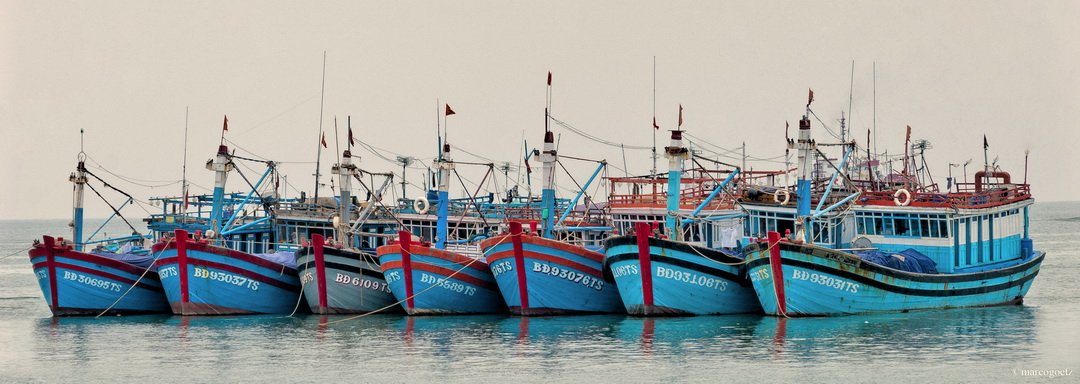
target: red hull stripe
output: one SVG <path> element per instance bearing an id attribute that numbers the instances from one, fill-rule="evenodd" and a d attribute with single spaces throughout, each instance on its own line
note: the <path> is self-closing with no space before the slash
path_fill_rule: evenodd
<path id="1" fill-rule="evenodd" d="M 550 255 L 531 251 L 523 251 L 524 257 L 548 262 L 564 266 L 593 276 L 597 278 L 602 278 L 602 272 L 598 269 L 576 262 L 567 260 L 560 257 Z M 506 258 L 513 257 L 512 251 L 503 251 L 487 256 L 490 262 Z"/>
<path id="2" fill-rule="evenodd" d="M 290 284 L 281 280 L 275 279 L 249 270 L 226 264 L 205 260 L 194 258 L 188 258 L 188 264 L 192 266 L 198 266 L 207 268 L 211 268 L 235 274 L 264 283 L 292 292 L 299 292 L 300 288 L 298 285 Z M 177 257 L 167 257 L 159 260 L 159 264 L 162 266 L 178 262 Z M 285 276 L 297 276 L 294 274 L 290 275 L 286 274 Z"/>
<path id="3" fill-rule="evenodd" d="M 189 296 L 188 274 L 187 270 L 188 264 L 187 252 L 188 238 L 187 232 L 183 230 L 175 230 L 176 237 L 172 245 L 177 251 L 178 275 L 179 273 L 181 299 L 180 312 L 182 314 L 186 313 L 184 305 L 190 303 Z M 155 253 L 159 253 L 165 248 L 159 248 L 156 244 L 152 249 Z"/>
<path id="4" fill-rule="evenodd" d="M 604 254 L 592 251 L 579 246 L 574 245 L 530 235 L 524 235 L 521 239 L 522 244 L 531 244 L 549 248 L 581 256 L 592 260 L 598 263 L 603 263 L 605 258 Z M 503 239 L 512 235 L 502 235 L 482 241 L 480 245 L 482 249 L 486 249 L 501 243 L 505 243 L 510 241 L 510 239 Z M 489 255 L 488 260 L 493 260 Z"/>
<path id="5" fill-rule="evenodd" d="M 650 306 L 654 305 L 650 249 L 648 239 L 651 229 L 649 223 L 638 223 L 635 228 L 638 248 L 638 257 L 640 266 L 642 287 L 643 305 Z"/>
<path id="6" fill-rule="evenodd" d="M 312 245 L 314 252 L 315 265 L 317 278 L 318 301 L 320 308 L 328 308 L 326 277 L 326 272 L 324 252 L 324 237 L 315 233 L 312 237 Z"/>
<path id="7" fill-rule="evenodd" d="M 47 266 L 51 267 L 67 269 L 115 281 L 123 284 L 134 285 L 139 288 L 159 292 L 164 292 L 162 288 L 147 284 L 141 281 L 137 283 L 133 280 L 110 273 L 77 265 L 55 262 L 51 263 L 47 262 L 33 264 L 34 269 L 43 268 Z"/>
<path id="8" fill-rule="evenodd" d="M 511 234 L 512 250 L 516 271 L 517 280 L 519 292 L 519 305 L 522 312 L 529 309 L 529 302 L 527 281 L 522 240 L 522 228 L 521 223 L 515 222 L 511 222 L 509 226 Z"/>
<path id="9" fill-rule="evenodd" d="M 409 310 L 414 308 L 414 291 L 412 275 L 412 270 L 411 257 L 412 253 L 411 248 L 411 234 L 406 231 L 399 231 L 399 241 L 398 248 L 401 258 L 401 262 L 400 266 L 403 270 L 404 276 L 404 281 L 406 292 L 406 306 Z M 388 269 L 386 266 L 380 266 L 384 271 Z"/>
<path id="10" fill-rule="evenodd" d="M 780 248 L 778 244 L 780 239 L 780 233 L 773 231 L 767 233 L 770 252 L 769 258 L 777 304 L 778 309 L 781 314 L 786 313 L 786 305 L 785 290 Z"/>
<path id="11" fill-rule="evenodd" d="M 46 249 L 47 261 L 50 279 L 50 292 L 52 305 L 55 314 L 55 309 L 59 308 L 57 287 L 57 283 L 55 267 L 55 259 L 54 254 L 55 252 L 54 241 L 53 237 L 45 236 L 44 241 Z"/>
<path id="12" fill-rule="evenodd" d="M 462 271 L 450 278 L 491 290 L 497 290 L 497 286 L 493 283 L 469 275 Z M 411 269 L 424 271 L 436 274 L 444 277 L 453 274 L 456 270 L 431 265 L 423 263 L 414 263 Z M 381 265 L 385 271 L 397 268 L 403 268 L 401 261 L 387 261 Z"/>

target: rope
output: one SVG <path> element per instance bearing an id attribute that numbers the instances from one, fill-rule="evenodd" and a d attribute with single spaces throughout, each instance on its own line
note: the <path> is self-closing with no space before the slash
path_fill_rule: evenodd
<path id="1" fill-rule="evenodd" d="M 18 251 L 15 252 L 2 257 L 0 257 L 0 260 L 2 260 L 20 253 L 24 253 L 29 251 L 33 249 L 33 247 L 31 247 L 26 249 Z"/>
<path id="2" fill-rule="evenodd" d="M 551 116 L 548 117 L 557 124 L 569 130 L 574 133 L 593 141 L 606 145 L 618 148 L 640 150 L 652 150 L 652 147 L 623 145 L 624 144 L 602 139 L 598 137 L 590 135 L 570 125 Z"/>
<path id="3" fill-rule="evenodd" d="M 304 286 L 306 286 L 306 282 L 302 276 L 298 276 L 301 282 L 300 295 L 299 293 L 297 302 L 294 306 L 293 310 L 287 317 L 292 317 L 295 315 L 304 299 Z"/>
<path id="4" fill-rule="evenodd" d="M 745 264 L 749 261 L 744 257 L 742 261 L 734 263 L 728 263 L 716 260 L 709 257 L 703 254 L 699 251 L 697 246 L 694 246 L 690 244 L 686 245 L 691 245 L 691 249 L 698 255 L 706 259 L 714 262 L 718 264 L 732 266 L 737 266 Z"/>
<path id="5" fill-rule="evenodd" d="M 479 257 L 472 259 L 462 267 L 449 275 L 432 284 L 431 286 L 404 299 L 370 312 L 343 319 L 325 323 L 325 325 L 329 325 L 357 319 L 371 315 L 399 305 L 424 293 L 432 289 L 441 285 L 441 283 L 455 276 L 464 270 L 469 267 L 479 259 Z M 502 244 L 507 239 L 512 236 L 504 236 L 496 245 Z M 487 252 L 486 251 L 481 257 L 487 257 Z M 493 245 L 489 250 L 496 248 Z"/>
<path id="6" fill-rule="evenodd" d="M 150 270 L 148 266 L 135 282 L 131 284 L 127 290 L 116 300 L 108 307 L 96 316 L 95 315 L 95 319 L 100 317 L 106 313 L 110 310 L 124 298 L 130 292 L 134 289 L 137 285 L 146 275 Z M 173 240 L 172 238 L 169 238 L 166 243 L 165 247 L 154 256 L 154 264 L 157 261 L 165 249 Z"/>

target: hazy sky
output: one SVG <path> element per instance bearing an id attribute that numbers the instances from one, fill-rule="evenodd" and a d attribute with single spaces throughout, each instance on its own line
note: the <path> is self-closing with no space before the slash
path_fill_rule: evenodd
<path id="1" fill-rule="evenodd" d="M 393 155 L 411 155 L 429 163 L 436 146 L 437 99 L 450 104 L 457 113 L 449 118 L 449 142 L 465 151 L 518 166 L 523 136 L 535 148 L 542 138 L 547 72 L 553 72 L 552 115 L 594 136 L 635 146 L 652 146 L 654 55 L 656 117 L 662 130 L 675 127 L 680 103 L 684 108 L 684 128 L 697 138 L 730 150 L 746 142 L 747 154 L 766 159 L 783 155 L 785 120 L 795 125 L 804 111 L 808 88 L 815 90 L 814 112 L 835 131 L 851 100 L 850 122 L 861 145 L 874 121 L 874 66 L 876 62 L 876 131 L 878 151 L 903 152 L 904 126 L 911 125 L 913 139 L 926 139 L 934 146 L 925 156 L 942 185 L 951 164 L 973 159 L 969 175 L 982 167 L 982 134 L 990 145 L 989 156 L 1021 180 L 1025 150 L 1031 150 L 1029 177 L 1037 200 L 1080 200 L 1071 193 L 1080 189 L 1078 163 L 1080 87 L 1079 1 L 799 2 L 470 1 L 466 2 L 282 2 L 0 1 L 0 219 L 69 218 L 72 187 L 66 176 L 75 168 L 82 128 L 91 171 L 139 198 L 180 194 L 186 108 L 190 108 L 188 127 L 188 176 L 197 192 L 209 192 L 214 176 L 202 166 L 216 151 L 223 115 L 229 115 L 229 138 L 238 154 L 279 160 L 291 186 L 287 193 L 311 192 L 319 130 L 321 75 L 326 51 L 324 130 L 332 143 L 335 115 L 344 143 L 346 115 L 360 139 Z M 647 173 L 651 165 L 647 151 L 610 148 L 555 126 L 562 154 L 610 161 L 612 175 Z M 358 149 L 362 169 L 400 172 L 401 167 Z M 89 191 L 87 217 L 106 217 L 110 211 Z M 567 161 L 579 182 L 587 176 L 592 164 Z M 814 134 L 819 142 L 834 141 L 816 119 Z M 463 167 L 467 179 L 478 183 L 483 169 Z M 323 153 L 323 173 L 328 175 L 335 145 Z M 753 169 L 779 169 L 783 164 L 751 161 Z M 482 161 L 461 151 L 454 151 L 456 161 Z M 233 175 L 229 190 L 240 191 L 244 181 Z M 124 209 L 130 218 L 142 218 L 146 211 Z M 421 170 L 413 168 L 406 175 L 417 184 Z M 101 190 L 119 204 L 119 195 Z M 107 172 L 132 178 L 124 182 Z"/>

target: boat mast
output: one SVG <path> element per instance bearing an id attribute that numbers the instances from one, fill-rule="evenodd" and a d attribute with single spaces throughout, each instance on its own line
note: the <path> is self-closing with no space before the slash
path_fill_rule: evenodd
<path id="1" fill-rule="evenodd" d="M 557 159 L 557 152 L 555 148 L 554 137 L 553 132 L 550 131 L 548 123 L 550 119 L 551 93 L 551 75 L 549 71 L 547 87 L 547 106 L 545 109 L 545 133 L 544 137 L 543 150 L 540 154 L 540 159 L 542 163 L 542 177 L 543 181 L 541 201 L 542 210 L 541 213 L 543 237 L 549 239 L 553 237 L 552 232 L 554 224 L 555 208 L 554 183 L 555 166 Z"/>
<path id="2" fill-rule="evenodd" d="M 669 164 L 666 215 L 666 231 L 670 239 L 675 239 L 678 231 L 678 221 L 676 216 L 679 210 L 680 200 L 680 189 L 682 168 L 683 160 L 689 159 L 689 151 L 683 146 L 682 137 L 682 129 L 671 130 L 671 141 L 669 146 L 665 148 L 665 156 L 668 160 Z"/>
<path id="3" fill-rule="evenodd" d="M 655 180 L 657 175 L 657 161 L 656 132 L 659 128 L 656 124 L 656 58 L 654 55 L 653 60 L 653 118 L 654 130 L 652 136 L 653 140 L 652 153 L 652 168 L 650 172 L 650 178 Z"/>
<path id="4" fill-rule="evenodd" d="M 543 150 L 540 154 L 540 159 L 543 165 L 542 172 L 543 181 L 542 198 L 542 213 L 541 215 L 544 238 L 552 238 L 552 232 L 554 224 L 555 209 L 554 180 L 555 166 L 557 159 L 557 153 L 555 149 L 554 138 L 553 132 L 546 129 L 544 139 Z"/>
<path id="5" fill-rule="evenodd" d="M 356 166 L 352 163 L 351 146 L 353 137 L 351 127 L 351 117 L 349 117 L 349 133 L 347 149 L 343 152 L 341 162 L 332 167 L 332 173 L 339 176 L 340 193 L 339 194 L 339 210 L 338 219 L 335 223 L 335 240 L 340 244 L 348 244 L 348 229 L 351 222 L 351 179 L 358 174 Z"/>
<path id="6" fill-rule="evenodd" d="M 211 215 L 210 229 L 219 234 L 223 228 L 223 218 L 222 218 L 224 198 L 224 189 L 228 174 L 232 169 L 233 166 L 228 157 L 228 150 L 226 145 L 221 144 L 215 158 L 207 163 L 207 169 L 216 172 L 213 194 L 213 201 Z M 207 233 L 207 237 L 213 237 L 213 234 Z"/>
<path id="7" fill-rule="evenodd" d="M 184 147 L 182 170 L 182 191 L 184 200 L 181 209 L 181 215 L 186 221 L 186 210 L 188 206 L 189 193 L 188 188 L 188 184 L 186 178 L 186 163 L 187 153 L 188 131 L 188 125 L 189 107 L 185 107 L 185 124 Z"/>
<path id="8" fill-rule="evenodd" d="M 84 188 L 87 180 L 85 174 L 85 154 L 83 150 L 83 136 L 84 130 L 80 128 L 80 149 L 76 171 L 68 179 L 75 184 L 74 189 L 73 218 L 72 225 L 72 237 L 75 244 L 75 250 L 81 252 L 83 248 L 82 230 L 83 226 L 84 196 Z"/>
<path id="9" fill-rule="evenodd" d="M 444 143 L 440 156 L 436 164 L 439 173 L 438 188 L 438 198 L 436 234 L 436 239 L 435 247 L 438 249 L 445 249 L 448 229 L 448 212 L 449 208 L 448 187 L 450 176 L 450 171 L 455 168 L 450 156 L 450 143 Z"/>
<path id="10" fill-rule="evenodd" d="M 324 136 L 322 128 L 323 120 L 323 111 L 325 95 L 325 79 L 326 57 L 326 53 L 324 50 L 324 55 L 322 75 L 320 106 L 319 131 L 320 133 L 317 137 L 317 157 L 315 174 L 313 175 L 315 178 L 314 203 L 318 205 L 318 199 L 319 187 L 321 151 L 324 140 Z"/>
<path id="11" fill-rule="evenodd" d="M 809 102 L 807 105 L 807 115 L 803 116 L 799 123 L 799 138 L 796 145 L 798 151 L 798 161 L 797 165 L 799 172 L 799 178 L 796 185 L 797 203 L 796 234 L 796 238 L 801 238 L 809 243 L 811 239 L 810 234 L 806 227 L 809 223 L 811 196 L 811 172 L 814 159 L 812 151 L 816 149 L 816 145 L 811 138 L 809 114 Z"/>

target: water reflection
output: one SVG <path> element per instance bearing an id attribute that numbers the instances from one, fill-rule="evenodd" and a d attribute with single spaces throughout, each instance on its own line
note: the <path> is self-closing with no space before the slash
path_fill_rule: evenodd
<path id="1" fill-rule="evenodd" d="M 1034 357 L 1036 353 L 1031 346 L 1036 334 L 1036 317 L 1032 309 L 1021 306 L 927 311 L 891 314 L 813 318 L 763 318 L 754 332 L 754 337 L 759 340 L 771 340 L 771 358 L 778 360 L 816 360 L 856 356 L 873 356 L 880 359 L 939 360 L 946 355 L 953 361 L 984 361 L 988 359 L 1026 359 Z"/>

